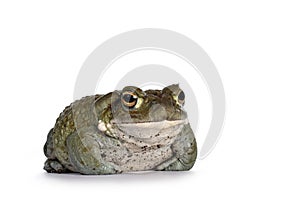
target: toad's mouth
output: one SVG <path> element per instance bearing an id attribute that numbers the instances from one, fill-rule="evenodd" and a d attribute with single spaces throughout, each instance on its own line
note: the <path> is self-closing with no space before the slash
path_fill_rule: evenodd
<path id="1" fill-rule="evenodd" d="M 188 119 L 181 119 L 177 120 L 167 120 L 155 121 L 151 121 L 135 122 L 120 122 L 113 120 L 110 121 L 110 124 L 114 124 L 118 125 L 122 124 L 131 125 L 136 125 L 140 126 L 147 125 L 160 125 L 164 124 L 170 126 L 176 125 L 179 124 L 186 124 L 188 123 Z"/>
<path id="2" fill-rule="evenodd" d="M 112 120 L 111 123 L 112 126 L 120 131 L 125 135 L 126 135 L 140 139 L 146 139 L 172 137 L 178 134 L 182 129 L 184 125 L 188 124 L 188 120 L 186 119 L 182 119 L 184 120 L 174 120 L 172 121 L 166 120 L 155 122 L 142 122 L 136 123 L 132 122 L 128 123 L 114 123 Z"/>

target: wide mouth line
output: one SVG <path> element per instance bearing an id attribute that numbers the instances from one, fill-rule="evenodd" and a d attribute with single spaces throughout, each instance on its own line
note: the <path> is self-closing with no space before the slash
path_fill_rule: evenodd
<path id="1" fill-rule="evenodd" d="M 156 121 L 152 121 L 136 122 L 122 122 L 120 123 L 111 121 L 111 124 L 114 125 L 122 124 L 123 125 L 141 124 L 148 124 L 146 123 L 151 124 L 149 123 L 154 124 L 158 124 L 165 123 L 172 124 L 172 123 L 176 124 L 185 123 L 185 124 L 189 122 L 188 121 L 187 119 L 184 119 L 180 120 L 168 120 Z"/>

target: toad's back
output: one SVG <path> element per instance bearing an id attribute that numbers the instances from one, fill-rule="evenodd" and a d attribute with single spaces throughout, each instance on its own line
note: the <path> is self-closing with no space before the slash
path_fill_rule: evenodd
<path id="1" fill-rule="evenodd" d="M 68 136 L 77 130 L 83 127 L 87 127 L 92 125 L 96 125 L 97 121 L 96 117 L 93 112 L 93 106 L 95 102 L 104 95 L 91 95 L 93 96 L 88 96 L 74 102 L 70 105 L 66 107 L 57 119 L 54 128 L 50 131 L 47 142 L 45 146 L 45 154 L 47 154 L 53 159 L 57 158 L 61 163 L 65 167 L 70 170 L 75 170 L 69 160 L 68 148 L 67 150 L 66 141 Z M 47 149 L 47 143 L 52 143 L 52 145 L 48 145 Z"/>

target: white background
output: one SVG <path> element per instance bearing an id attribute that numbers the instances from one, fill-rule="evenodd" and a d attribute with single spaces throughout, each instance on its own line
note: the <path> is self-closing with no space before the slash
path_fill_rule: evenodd
<path id="1" fill-rule="evenodd" d="M 0 1 L 0 72 L 1 102 L 0 106 L 1 126 L 0 150 L 1 162 L 0 169 L 1 199 L 51 199 L 59 197 L 67 199 L 159 199 L 164 198 L 193 199 L 299 199 L 300 171 L 300 130 L 299 126 L 300 112 L 300 95 L 299 91 L 300 57 L 300 6 L 298 1 L 268 1 L 264 0 L 240 1 L 185 1 L 181 3 L 177 1 L 116 1 L 110 0 L 105 3 L 97 1 L 47 1 Z M 205 160 L 198 160 L 192 171 L 181 173 L 153 173 L 110 176 L 84 176 L 47 174 L 42 170 L 44 159 L 42 149 L 48 130 L 52 127 L 57 116 L 67 104 L 73 101 L 73 90 L 77 75 L 84 60 L 97 46 L 114 35 L 134 29 L 148 27 L 174 30 L 187 36 L 200 44 L 213 60 L 222 78 L 226 92 L 227 106 L 226 121 L 222 136 L 213 152 Z"/>

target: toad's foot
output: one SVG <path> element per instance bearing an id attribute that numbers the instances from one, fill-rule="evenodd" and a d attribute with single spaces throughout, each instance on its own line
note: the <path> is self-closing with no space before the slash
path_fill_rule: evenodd
<path id="1" fill-rule="evenodd" d="M 47 159 L 44 165 L 44 170 L 45 170 L 49 173 L 65 173 L 72 172 L 70 171 L 66 168 L 56 159 Z"/>

